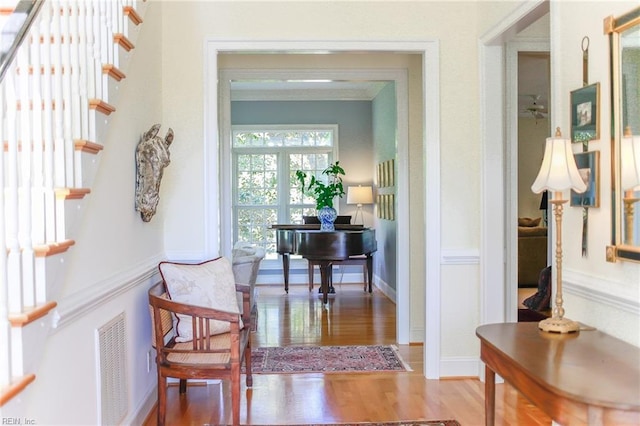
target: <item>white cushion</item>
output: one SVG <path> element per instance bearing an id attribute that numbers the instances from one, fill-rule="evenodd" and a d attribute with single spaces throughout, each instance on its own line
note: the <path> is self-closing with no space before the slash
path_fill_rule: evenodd
<path id="1" fill-rule="evenodd" d="M 169 262 L 160 262 L 159 269 L 167 287 L 167 291 L 171 300 L 187 304 L 206 307 L 234 313 L 240 313 L 236 296 L 235 279 L 230 261 L 223 257 L 197 264 L 185 264 Z M 177 334 L 176 341 L 181 342 L 193 340 L 191 317 L 184 315 L 178 315 L 174 320 L 174 326 Z M 211 334 L 227 333 L 230 329 L 230 322 L 214 320 L 210 321 Z"/>

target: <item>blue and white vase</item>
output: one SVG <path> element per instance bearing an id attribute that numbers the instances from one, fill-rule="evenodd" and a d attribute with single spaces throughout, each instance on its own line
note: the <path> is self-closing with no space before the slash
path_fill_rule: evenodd
<path id="1" fill-rule="evenodd" d="M 323 231 L 335 231 L 334 222 L 337 217 L 337 211 L 332 207 L 324 206 L 317 210 L 317 216 L 320 221 L 321 225 L 320 230 Z"/>

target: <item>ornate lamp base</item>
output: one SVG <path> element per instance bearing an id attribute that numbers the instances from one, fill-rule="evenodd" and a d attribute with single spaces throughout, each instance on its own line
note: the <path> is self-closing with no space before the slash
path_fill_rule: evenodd
<path id="1" fill-rule="evenodd" d="M 539 322 L 538 327 L 541 331 L 556 333 L 563 333 L 561 334 L 569 333 L 578 332 L 580 328 L 579 323 L 566 318 L 551 317 L 546 319 Z"/>

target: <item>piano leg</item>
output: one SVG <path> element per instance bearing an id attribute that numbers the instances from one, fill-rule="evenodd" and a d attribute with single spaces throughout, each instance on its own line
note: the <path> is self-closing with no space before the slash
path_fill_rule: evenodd
<path id="1" fill-rule="evenodd" d="M 289 287 L 289 270 L 290 262 L 289 255 L 288 253 L 284 253 L 282 254 L 283 258 L 283 269 L 285 288 L 285 292 L 288 293 Z"/>
<path id="2" fill-rule="evenodd" d="M 369 293 L 372 293 L 372 286 L 373 258 L 372 254 L 367 254 L 367 266 L 366 264 L 368 283 L 368 289 Z"/>
<path id="3" fill-rule="evenodd" d="M 320 261 L 319 263 L 321 279 L 321 289 L 323 296 L 323 304 L 328 304 L 328 294 L 330 291 L 332 268 L 332 261 Z"/>
<path id="4" fill-rule="evenodd" d="M 328 274 L 329 278 L 328 291 L 329 294 L 335 294 L 335 289 L 333 285 L 333 264 L 332 264 Z M 319 293 L 322 293 L 323 291 L 322 287 L 320 288 L 319 289 Z"/>

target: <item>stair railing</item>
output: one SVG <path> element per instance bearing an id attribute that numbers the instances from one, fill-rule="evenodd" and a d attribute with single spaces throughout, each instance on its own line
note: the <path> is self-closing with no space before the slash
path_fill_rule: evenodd
<path id="1" fill-rule="evenodd" d="M 101 138 L 96 113 L 109 113 L 116 110 L 108 104 L 109 94 L 107 80 L 113 73 L 118 74 L 119 44 L 126 43 L 126 12 L 135 11 L 135 0 L 39 0 L 19 3 L 30 3 L 29 28 L 19 35 L 20 40 L 5 53 L 1 64 L 0 101 L 0 185 L 0 224 L 0 247 L 6 247 L 6 256 L 0 256 L 0 390 L 4 390 L 26 374 L 23 352 L 35 348 L 24 348 L 22 338 L 16 328 L 15 317 L 24 317 L 42 305 L 56 306 L 49 299 L 56 296 L 51 294 L 42 258 L 64 250 L 74 243 L 67 235 L 64 205 L 68 198 L 80 198 L 90 191 L 82 186 L 84 179 L 81 157 L 83 151 L 98 151 L 102 148 L 96 141 Z"/>

